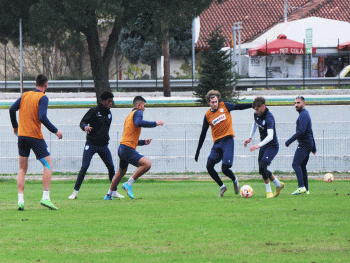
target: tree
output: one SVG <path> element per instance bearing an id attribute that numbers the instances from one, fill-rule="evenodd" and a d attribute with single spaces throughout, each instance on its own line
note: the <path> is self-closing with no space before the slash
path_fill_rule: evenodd
<path id="1" fill-rule="evenodd" d="M 224 46 L 226 40 L 222 33 L 221 29 L 219 27 L 211 33 L 206 41 L 211 49 L 203 52 L 203 59 L 199 66 L 200 68 L 199 75 L 200 73 L 199 83 L 197 87 L 195 87 L 194 95 L 199 98 L 199 102 L 204 105 L 208 103 L 205 98 L 205 96 L 211 89 L 218 90 L 221 94 L 222 100 L 228 102 L 233 101 L 238 99 L 238 93 L 234 92 L 234 88 L 236 81 L 234 80 L 235 76 L 234 72 L 232 71 L 233 63 L 231 62 L 230 55 L 221 50 Z"/>
<path id="2" fill-rule="evenodd" d="M 152 14 L 145 12 L 140 15 L 133 24 L 129 25 L 121 31 L 119 38 L 118 45 L 120 48 L 120 53 L 128 59 L 131 63 L 136 64 L 139 62 L 149 65 L 151 68 L 151 78 L 153 79 L 157 78 L 157 60 L 161 54 L 161 40 L 160 21 L 155 20 Z M 170 57 L 174 57 L 185 58 L 191 54 L 191 20 L 190 20 L 183 23 L 183 27 L 178 25 L 170 28 L 170 38 L 169 42 L 170 52 Z"/>

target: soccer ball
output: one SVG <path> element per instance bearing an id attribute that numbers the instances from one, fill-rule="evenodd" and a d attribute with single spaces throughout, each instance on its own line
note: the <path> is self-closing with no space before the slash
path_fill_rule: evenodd
<path id="1" fill-rule="evenodd" d="M 241 197 L 245 198 L 249 198 L 253 196 L 253 189 L 252 187 L 248 185 L 245 185 L 241 187 L 240 192 Z"/>
<path id="2" fill-rule="evenodd" d="M 324 177 L 324 181 L 327 183 L 333 182 L 334 178 L 333 174 L 331 173 L 326 173 Z"/>

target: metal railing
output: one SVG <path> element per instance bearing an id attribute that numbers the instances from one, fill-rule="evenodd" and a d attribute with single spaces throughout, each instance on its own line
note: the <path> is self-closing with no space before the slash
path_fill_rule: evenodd
<path id="1" fill-rule="evenodd" d="M 296 87 L 339 86 L 350 85 L 350 78 L 329 77 L 331 78 L 260 78 L 238 79 L 237 82 L 236 88 L 241 89 L 264 87 Z M 123 89 L 146 88 L 161 88 L 163 85 L 163 80 L 109 80 L 111 88 Z M 73 90 L 84 91 L 84 89 L 94 89 L 94 80 L 53 80 L 49 82 L 48 89 Z M 183 79 L 171 79 L 171 87 L 178 88 L 188 88 L 195 87 L 199 84 L 199 80 Z M 20 90 L 20 81 L 0 81 L 0 90 L 8 89 L 13 91 Z M 23 89 L 32 89 L 35 85 L 35 81 L 23 81 Z"/>

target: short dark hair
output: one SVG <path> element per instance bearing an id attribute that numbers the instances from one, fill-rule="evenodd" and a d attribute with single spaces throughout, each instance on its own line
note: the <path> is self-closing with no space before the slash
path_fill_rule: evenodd
<path id="1" fill-rule="evenodd" d="M 108 100 L 106 99 L 113 98 L 114 97 L 113 93 L 109 91 L 104 91 L 101 95 L 101 99 L 104 100 Z"/>
<path id="2" fill-rule="evenodd" d="M 46 75 L 41 73 L 37 75 L 36 80 L 36 85 L 40 87 L 43 87 L 45 84 L 46 83 L 48 82 L 48 79 Z"/>
<path id="3" fill-rule="evenodd" d="M 142 102 L 146 103 L 146 100 L 141 96 L 137 96 L 133 99 L 133 103 L 134 107 L 136 107 L 138 103 Z"/>
<path id="4" fill-rule="evenodd" d="M 304 97 L 299 95 L 299 96 L 296 97 L 296 99 L 299 99 L 305 102 L 305 98 Z"/>
<path id="5" fill-rule="evenodd" d="M 262 107 L 260 106 L 265 105 L 265 98 L 261 96 L 259 96 L 255 98 L 252 104 L 252 108 L 255 109 L 257 107 Z"/>

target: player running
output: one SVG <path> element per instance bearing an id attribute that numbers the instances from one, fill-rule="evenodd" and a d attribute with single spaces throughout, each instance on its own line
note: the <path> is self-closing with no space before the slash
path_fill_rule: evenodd
<path id="1" fill-rule="evenodd" d="M 62 133 L 47 119 L 48 97 L 44 94 L 48 86 L 48 79 L 43 73 L 36 76 L 36 90 L 26 92 L 11 106 L 9 111 L 12 125 L 14 132 L 18 137 L 19 161 L 19 171 L 17 176 L 18 198 L 18 210 L 24 210 L 24 197 L 25 177 L 28 167 L 28 160 L 31 148 L 35 154 L 37 159 L 43 164 L 43 174 L 42 178 L 43 188 L 43 195 L 40 204 L 52 210 L 59 209 L 53 205 L 50 199 L 49 194 L 52 172 L 52 160 L 42 133 L 41 124 L 43 124 L 48 130 L 56 135 L 58 139 L 62 139 Z M 17 123 L 16 113 L 19 109 L 19 118 Z"/>
<path id="2" fill-rule="evenodd" d="M 202 128 L 195 157 L 197 163 L 201 148 L 205 139 L 208 128 L 211 127 L 214 144 L 208 158 L 206 167 L 209 174 L 216 182 L 219 185 L 220 189 L 218 197 L 222 197 L 227 190 L 227 188 L 220 178 L 214 167 L 218 163 L 222 160 L 222 172 L 233 181 L 234 188 L 236 196 L 239 192 L 239 185 L 238 180 L 230 168 L 232 167 L 234 156 L 234 138 L 235 136 L 233 130 L 232 117 L 229 111 L 236 110 L 244 110 L 252 107 L 252 103 L 246 104 L 233 104 L 225 102 L 220 102 L 221 95 L 219 91 L 212 90 L 205 96 L 211 108 L 206 112 L 204 119 Z"/>
<path id="3" fill-rule="evenodd" d="M 86 142 L 83 155 L 82 165 L 75 184 L 73 193 L 67 198 L 72 199 L 76 199 L 82 183 L 95 153 L 97 153 L 107 167 L 110 181 L 112 181 L 115 171 L 112 156 L 108 146 L 110 137 L 109 136 L 109 132 L 112 119 L 112 114 L 110 110 L 112 106 L 114 95 L 110 91 L 106 91 L 101 94 L 102 103 L 88 110 L 80 122 L 80 128 L 86 132 Z M 124 196 L 120 195 L 116 190 L 111 195 L 115 197 L 124 198 Z"/>
<path id="4" fill-rule="evenodd" d="M 262 176 L 265 183 L 267 198 L 277 197 L 280 193 L 280 192 L 284 187 L 284 183 L 279 181 L 267 168 L 271 163 L 274 158 L 277 154 L 279 149 L 279 145 L 276 132 L 275 124 L 275 120 L 273 115 L 265 105 L 265 99 L 262 97 L 256 97 L 253 102 L 252 106 L 255 111 L 254 116 L 254 121 L 249 138 L 245 140 L 244 145 L 245 147 L 250 143 L 253 136 L 258 126 L 259 127 L 260 139 L 261 140 L 259 144 L 251 146 L 250 151 L 253 151 L 260 148 L 258 160 L 259 166 L 259 172 Z M 273 195 L 270 184 L 270 179 L 276 185 L 276 190 Z"/>
<path id="5" fill-rule="evenodd" d="M 120 159 L 119 169 L 113 178 L 110 188 L 104 200 L 113 200 L 112 193 L 116 190 L 119 183 L 126 173 L 129 164 L 133 164 L 137 168 L 132 177 L 121 186 L 127 193 L 130 198 L 135 199 L 132 190 L 132 186 L 134 182 L 151 168 L 151 163 L 147 158 L 136 151 L 137 146 L 147 145 L 151 143 L 152 139 L 139 140 L 142 127 L 151 128 L 165 124 L 162 120 L 155 122 L 151 122 L 143 120 L 143 112 L 145 109 L 146 100 L 140 96 L 136 96 L 133 101 L 134 110 L 126 117 L 122 138 L 118 150 L 118 155 Z"/>

